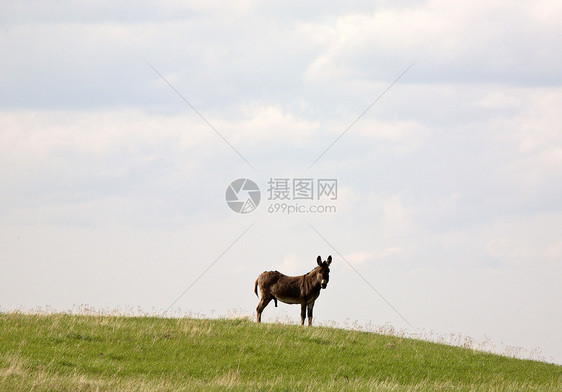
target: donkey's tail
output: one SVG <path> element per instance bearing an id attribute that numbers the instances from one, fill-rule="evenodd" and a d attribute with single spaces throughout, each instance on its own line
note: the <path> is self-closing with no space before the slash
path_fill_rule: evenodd
<path id="1" fill-rule="evenodd" d="M 254 292 L 259 299 L 258 291 L 257 288 L 258 288 L 258 284 L 259 276 L 257 280 L 256 278 Z"/>

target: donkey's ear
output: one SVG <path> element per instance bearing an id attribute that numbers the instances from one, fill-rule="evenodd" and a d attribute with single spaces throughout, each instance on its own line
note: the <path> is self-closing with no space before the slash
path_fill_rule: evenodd
<path id="1" fill-rule="evenodd" d="M 330 254 L 327 259 L 327 264 L 330 265 L 332 261 L 332 257 Z"/>
<path id="2" fill-rule="evenodd" d="M 320 267 L 322 264 L 322 260 L 321 256 L 318 256 L 317 259 L 317 263 Z"/>

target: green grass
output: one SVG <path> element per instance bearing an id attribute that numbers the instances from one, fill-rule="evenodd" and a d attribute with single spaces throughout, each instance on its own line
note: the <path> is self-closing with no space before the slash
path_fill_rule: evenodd
<path id="1" fill-rule="evenodd" d="M 0 313 L 0 391 L 219 391 L 340 391 L 344 390 L 409 391 L 562 391 L 562 366 L 533 361 L 509 358 L 462 348 L 372 333 L 322 327 L 305 327 L 277 324 L 257 324 L 244 319 L 222 320 L 207 319 L 70 315 L 66 314 L 26 315 L 19 313 Z"/>

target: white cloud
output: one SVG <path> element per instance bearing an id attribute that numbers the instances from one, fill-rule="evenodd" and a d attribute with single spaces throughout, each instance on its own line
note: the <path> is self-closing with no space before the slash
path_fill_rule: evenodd
<path id="1" fill-rule="evenodd" d="M 211 137 L 200 121 L 191 115 L 165 116 L 149 116 L 137 110 L 105 111 L 44 111 L 16 111 L 4 113 L 1 120 L 3 131 L 0 135 L 2 142 L 3 156 L 14 160 L 23 159 L 49 160 L 62 152 L 71 151 L 81 154 L 104 155 L 138 149 L 140 145 L 157 145 L 166 140 L 181 140 L 180 145 L 184 148 L 200 146 Z"/>
<path id="2" fill-rule="evenodd" d="M 293 253 L 290 253 L 284 256 L 278 269 L 282 273 L 293 276 L 301 275 L 305 273 L 314 268 L 313 260 L 305 260 L 302 255 L 297 254 Z"/>
<path id="3" fill-rule="evenodd" d="M 227 138 L 240 145 L 259 147 L 273 143 L 278 144 L 283 143 L 298 147 L 311 142 L 318 131 L 319 125 L 317 122 L 298 117 L 278 107 L 249 105 L 241 108 L 242 118 L 236 120 L 228 119 L 212 120 L 225 134 Z"/>
<path id="4" fill-rule="evenodd" d="M 562 16 L 562 7 L 552 1 L 515 3 L 509 1 L 493 2 L 460 2 L 431 1 L 420 6 L 397 9 L 377 9 L 371 14 L 359 13 L 340 16 L 333 27 L 331 44 L 311 65 L 307 71 L 307 79 L 319 82 L 342 78 L 361 78 L 369 80 L 389 78 L 404 68 L 407 63 L 421 56 L 416 72 L 427 80 L 450 81 L 505 81 L 516 84 L 554 82 L 560 79 L 559 71 L 562 58 L 555 49 L 560 31 L 560 25 L 555 21 Z"/>
<path id="5" fill-rule="evenodd" d="M 352 264 L 356 265 L 365 263 L 365 262 L 373 260 L 374 256 L 372 253 L 368 252 L 356 252 L 349 254 L 345 255 L 345 259 Z"/>

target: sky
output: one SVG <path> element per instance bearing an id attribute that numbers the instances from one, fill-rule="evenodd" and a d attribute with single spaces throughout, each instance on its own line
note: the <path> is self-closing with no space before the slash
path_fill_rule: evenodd
<path id="1" fill-rule="evenodd" d="M 106 1 L 3 1 L 0 14 L 0 295 L 0 311 L 45 309 L 64 311 L 87 305 L 98 310 L 138 308 L 152 314 L 221 316 L 234 313 L 253 315 L 258 301 L 253 292 L 255 278 L 265 270 L 277 270 L 294 276 L 314 269 L 317 256 L 333 255 L 330 282 L 315 305 L 315 323 L 389 325 L 412 334 L 460 335 L 541 354 L 548 361 L 562 363 L 562 97 L 562 6 L 559 1 L 396 1 L 247 1 L 225 3 L 217 1 L 143 1 L 130 5 Z M 224 197 L 231 181 L 249 178 L 259 187 L 261 198 L 256 210 L 242 214 L 230 209 Z M 299 307 L 281 304 L 264 309 L 264 321 L 285 320 L 298 323 Z M 311 199 L 299 199 L 293 185 L 304 178 L 313 183 Z M 337 180 L 337 195 L 319 193 L 319 180 Z M 287 199 L 273 198 L 285 179 L 290 188 Z"/>

